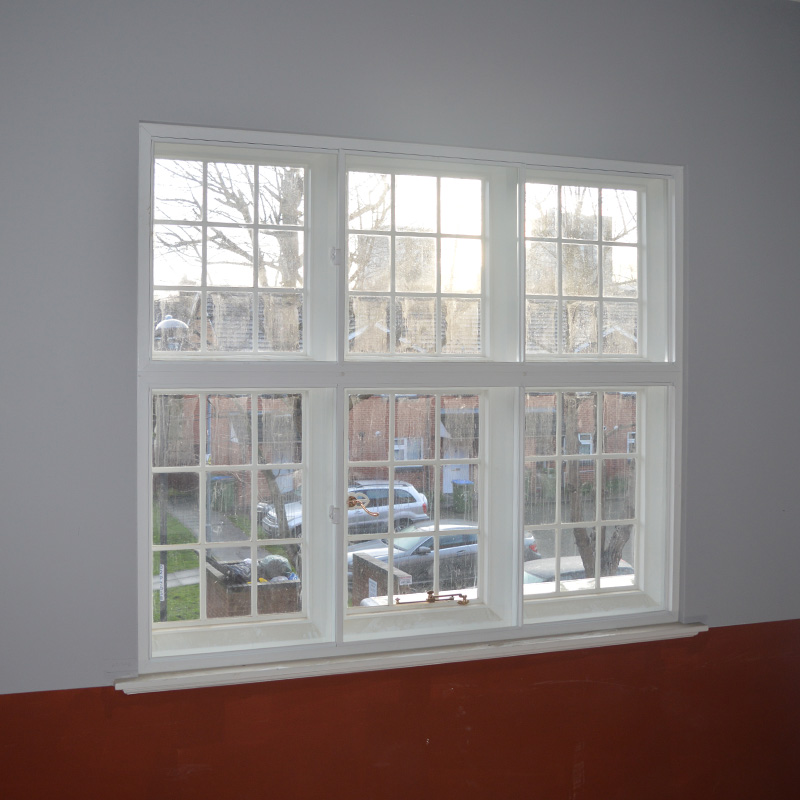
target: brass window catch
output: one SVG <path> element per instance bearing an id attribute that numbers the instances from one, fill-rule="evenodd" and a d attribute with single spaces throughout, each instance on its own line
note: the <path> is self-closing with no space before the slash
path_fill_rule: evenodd
<path id="1" fill-rule="evenodd" d="M 461 593 L 445 594 L 435 594 L 432 590 L 428 590 L 426 599 L 415 601 L 404 601 L 397 597 L 394 604 L 412 604 L 425 603 L 430 604 L 443 601 L 451 601 L 455 600 L 460 605 L 465 605 L 469 604 L 469 600 L 466 594 Z"/>
<path id="2" fill-rule="evenodd" d="M 366 506 L 369 500 L 365 495 L 361 498 L 356 495 L 350 494 L 347 499 L 347 505 L 348 509 L 356 508 L 360 508 L 373 518 L 379 516 L 379 512 L 374 512 L 367 509 Z"/>

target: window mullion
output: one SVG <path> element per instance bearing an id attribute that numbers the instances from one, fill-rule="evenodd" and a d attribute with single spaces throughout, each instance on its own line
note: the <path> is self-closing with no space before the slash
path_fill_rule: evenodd
<path id="1" fill-rule="evenodd" d="M 338 519 L 333 525 L 334 536 L 333 561 L 334 568 L 333 583 L 333 596 L 330 605 L 333 611 L 333 627 L 335 643 L 340 645 L 344 639 L 344 621 L 346 598 L 346 545 L 348 512 L 346 500 L 346 496 L 349 478 L 347 464 L 349 453 L 347 438 L 348 424 L 348 413 L 345 387 L 340 383 L 335 388 L 335 426 L 333 439 L 334 449 L 332 463 L 334 470 L 331 482 L 334 488 L 334 500 L 333 507 L 339 508 Z"/>
<path id="2" fill-rule="evenodd" d="M 259 500 L 258 494 L 259 480 L 259 474 L 258 470 L 260 437 L 259 422 L 258 393 L 250 393 L 250 427 L 251 431 L 250 464 L 250 533 L 251 565 L 257 564 L 258 556 L 258 518 L 257 507 Z M 251 572 L 251 577 L 253 588 L 251 592 L 251 615 L 255 616 L 258 611 L 258 598 L 259 586 L 257 578 L 253 581 Z"/>
<path id="3" fill-rule="evenodd" d="M 603 232 L 603 203 L 604 193 L 602 187 L 598 192 L 598 230 L 596 243 L 598 258 L 598 288 L 597 311 L 597 327 L 598 355 L 602 356 L 604 352 L 604 324 L 603 320 L 604 316 L 604 303 L 603 296 L 604 292 L 603 279 L 603 260 L 604 250 L 603 243 L 604 239 Z"/>
<path id="4" fill-rule="evenodd" d="M 208 343 L 207 339 L 208 329 L 208 297 L 207 293 L 208 279 L 208 161 L 203 159 L 202 176 L 202 203 L 201 226 L 202 235 L 201 256 L 200 312 L 201 330 L 200 352 L 205 355 L 208 351 Z"/>
<path id="5" fill-rule="evenodd" d="M 525 212 L 525 166 L 519 165 L 516 170 L 517 237 L 517 282 L 519 299 L 517 313 L 518 327 L 517 340 L 518 359 L 524 362 L 527 348 L 526 279 L 527 270 L 526 249 Z"/>
<path id="6" fill-rule="evenodd" d="M 605 395 L 603 391 L 597 391 L 595 428 L 596 432 L 593 458 L 595 463 L 595 572 L 595 589 L 599 589 L 602 570 L 602 552 L 604 547 L 603 534 L 603 526 L 601 522 L 604 516 L 602 507 L 605 466 L 604 456 L 603 426 Z"/>

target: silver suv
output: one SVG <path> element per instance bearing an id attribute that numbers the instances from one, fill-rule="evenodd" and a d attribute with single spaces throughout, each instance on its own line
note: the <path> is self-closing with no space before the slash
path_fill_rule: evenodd
<path id="1" fill-rule="evenodd" d="M 348 534 L 356 535 L 388 532 L 390 484 L 386 481 L 374 480 L 364 480 L 352 483 L 347 492 L 363 500 L 366 507 L 371 514 L 358 506 L 347 510 Z M 416 522 L 429 520 L 427 497 L 408 482 L 394 481 L 394 530 L 399 531 Z M 302 523 L 302 502 L 297 500 L 285 503 L 284 507 L 287 531 L 282 534 L 274 505 L 262 502 L 257 505 L 257 512 L 261 520 L 261 526 L 271 538 L 294 537 L 299 536 Z"/>

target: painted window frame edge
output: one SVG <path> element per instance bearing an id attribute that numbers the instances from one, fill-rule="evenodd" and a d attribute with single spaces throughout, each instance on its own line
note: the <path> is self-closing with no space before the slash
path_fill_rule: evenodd
<path id="1" fill-rule="evenodd" d="M 371 654 L 237 667 L 150 674 L 116 681 L 115 688 L 129 695 L 183 689 L 206 688 L 293 679 L 436 665 L 556 652 L 589 649 L 607 646 L 644 643 L 691 638 L 707 631 L 709 627 L 700 623 L 665 623 L 605 631 L 601 630 L 515 640 L 488 641 L 473 645 L 410 650 L 392 654 Z"/>
<path id="2" fill-rule="evenodd" d="M 167 365 L 153 358 L 148 322 L 150 318 L 150 177 L 143 165 L 151 163 L 155 141 L 214 145 L 228 142 L 243 148 L 272 146 L 339 153 L 381 151 L 375 155 L 465 160 L 519 167 L 579 171 L 604 171 L 659 179 L 665 183 L 665 253 L 669 263 L 667 363 L 650 362 L 638 368 L 646 383 L 671 386 L 672 411 L 671 496 L 666 499 L 674 517 L 674 535 L 670 545 L 671 565 L 665 565 L 666 605 L 656 612 L 605 617 L 598 620 L 574 619 L 559 623 L 557 633 L 547 622 L 534 633 L 523 623 L 513 630 L 507 628 L 468 631 L 448 637 L 445 646 L 432 634 L 416 636 L 416 645 L 407 641 L 347 642 L 345 648 L 327 644 L 327 653 L 308 658 L 306 652 L 276 653 L 276 659 L 265 661 L 263 650 L 256 656 L 238 650 L 237 666 L 221 666 L 212 662 L 202 667 L 192 655 L 153 659 L 151 655 L 151 631 L 147 593 L 139 587 L 138 615 L 139 677 L 121 679 L 115 686 L 128 693 L 241 683 L 452 662 L 692 636 L 708 629 L 703 625 L 680 622 L 680 537 L 682 513 L 679 478 L 683 462 L 682 406 L 685 389 L 682 371 L 683 168 L 670 166 L 441 146 L 407 144 L 346 138 L 245 131 L 146 122 L 140 124 L 138 232 L 139 257 L 137 330 L 139 426 L 150 417 L 150 379 L 155 375 L 164 380 Z M 140 430 L 137 458 L 137 508 L 146 514 L 149 507 L 149 448 L 141 446 L 148 433 Z M 152 555 L 147 537 L 139 536 L 137 580 L 150 572 Z M 582 363 L 588 374 L 582 383 L 603 388 L 603 367 Z M 555 363 L 555 375 L 561 366 Z"/>

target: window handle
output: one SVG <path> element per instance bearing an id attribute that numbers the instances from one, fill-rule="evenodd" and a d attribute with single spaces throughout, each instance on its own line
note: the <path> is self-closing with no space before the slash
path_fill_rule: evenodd
<path id="1" fill-rule="evenodd" d="M 347 509 L 360 508 L 373 518 L 379 516 L 379 512 L 374 512 L 367 509 L 366 506 L 369 502 L 369 498 L 365 495 L 360 495 L 349 494 L 347 500 Z"/>

